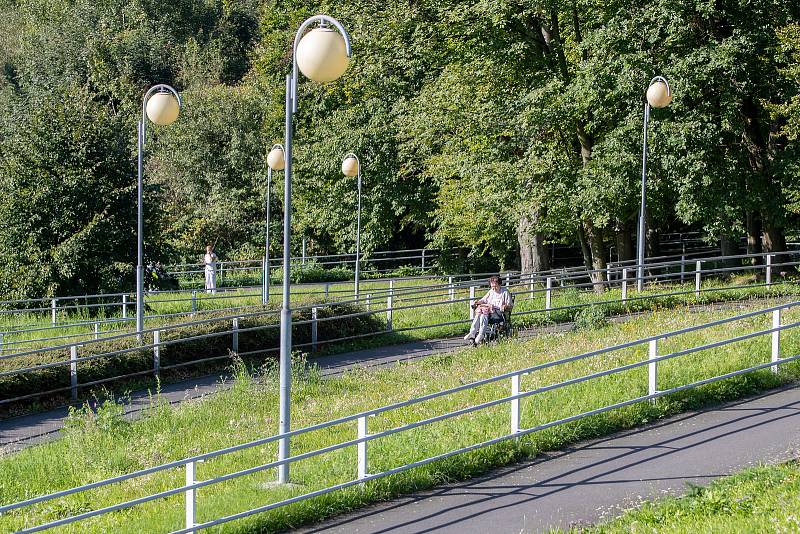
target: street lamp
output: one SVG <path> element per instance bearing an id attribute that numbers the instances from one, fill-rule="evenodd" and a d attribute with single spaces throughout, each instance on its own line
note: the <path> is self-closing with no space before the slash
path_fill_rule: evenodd
<path id="1" fill-rule="evenodd" d="M 644 111 L 643 157 L 641 187 L 641 201 L 638 236 L 637 253 L 637 289 L 640 293 L 643 289 L 645 241 L 646 177 L 648 125 L 651 107 L 660 108 L 668 106 L 672 100 L 672 92 L 665 77 L 657 76 L 651 80 L 646 93 L 646 100 Z"/>
<path id="2" fill-rule="evenodd" d="M 262 304 L 267 306 L 269 299 L 269 264 L 270 210 L 271 188 L 272 170 L 283 170 L 285 166 L 284 147 L 280 144 L 274 144 L 267 157 L 268 176 L 265 210 L 266 214 L 265 250 L 263 284 L 262 287 Z"/>
<path id="3" fill-rule="evenodd" d="M 355 270 L 355 275 L 354 290 L 355 298 L 358 299 L 359 295 L 360 250 L 360 235 L 361 213 L 361 195 L 362 185 L 360 161 L 354 153 L 348 153 L 342 161 L 342 171 L 345 176 L 349 177 L 353 177 L 357 176 L 357 222 L 356 245 Z"/>
<path id="4" fill-rule="evenodd" d="M 279 433 L 284 434 L 290 431 L 291 316 L 290 303 L 290 272 L 292 129 L 293 115 L 297 110 L 297 88 L 298 68 L 309 79 L 322 83 L 336 80 L 346 71 L 351 54 L 351 48 L 349 36 L 343 26 L 334 18 L 324 15 L 316 15 L 305 20 L 300 26 L 295 36 L 292 63 L 292 72 L 286 76 L 285 127 L 284 214 L 283 287 L 280 328 L 280 361 L 279 366 L 280 384 Z M 279 440 L 279 461 L 289 458 L 289 437 L 284 437 Z M 289 481 L 289 465 L 286 463 L 279 466 L 278 481 L 284 483 Z M 304 31 L 316 21 L 320 25 L 304 35 Z M 327 25 L 335 26 L 338 32 Z"/>
<path id="5" fill-rule="evenodd" d="M 143 152 L 145 141 L 147 119 L 157 125 L 170 125 L 177 119 L 182 104 L 180 96 L 174 88 L 165 84 L 159 84 L 150 88 L 144 95 L 142 109 L 142 116 L 138 124 L 138 152 L 137 233 L 136 310 L 136 329 L 140 342 L 144 325 L 144 279 L 143 256 Z"/>

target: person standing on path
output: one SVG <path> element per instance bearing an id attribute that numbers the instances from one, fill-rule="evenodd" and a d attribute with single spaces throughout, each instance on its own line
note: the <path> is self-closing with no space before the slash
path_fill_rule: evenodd
<path id="1" fill-rule="evenodd" d="M 204 256 L 205 272 L 205 288 L 207 293 L 216 293 L 216 266 L 218 258 L 214 252 L 211 245 L 206 246 L 206 252 Z"/>

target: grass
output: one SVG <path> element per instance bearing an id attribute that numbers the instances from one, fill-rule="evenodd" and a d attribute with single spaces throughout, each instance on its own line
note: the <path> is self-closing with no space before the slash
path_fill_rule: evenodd
<path id="1" fill-rule="evenodd" d="M 787 533 L 800 531 L 800 465 L 797 460 L 782 465 L 755 467 L 714 482 L 707 487 L 691 486 L 687 495 L 677 498 L 673 497 L 644 504 L 607 523 L 590 528 L 576 529 L 571 532 L 604 534 L 619 533 L 650 533 L 654 532 L 680 534 L 735 532 L 766 532 Z"/>
<path id="2" fill-rule="evenodd" d="M 133 423 L 114 415 L 111 403 L 97 416 L 85 410 L 75 416 L 63 439 L 0 458 L 0 502 L 7 503 L 275 434 L 278 424 L 278 389 L 274 366 L 269 364 L 257 380 L 240 371 L 233 388 L 206 399 L 171 407 L 154 400 L 148 416 Z M 646 314 L 621 324 L 600 326 L 593 323 L 581 330 L 520 341 L 510 340 L 473 350 L 466 350 L 374 372 L 352 371 L 339 378 L 322 380 L 317 371 L 296 369 L 292 400 L 294 429 L 575 354 L 728 316 L 726 312 L 677 313 L 670 310 Z M 224 532 L 262 532 L 286 529 L 411 491 L 471 477 L 487 470 L 580 440 L 601 435 L 711 403 L 739 397 L 800 378 L 800 366 L 793 363 L 782 366 L 778 377 L 765 370 L 647 403 L 642 403 L 552 428 L 375 481 L 238 521 L 219 529 Z M 267 483 L 276 477 L 273 469 L 200 489 L 198 495 L 200 522 L 352 479 L 355 475 L 356 450 L 352 447 L 295 463 L 292 468 L 293 486 L 277 487 Z M 508 433 L 508 405 L 501 405 L 370 442 L 370 472 L 377 472 L 485 440 Z M 522 401 L 522 427 L 529 427 L 647 393 L 647 370 L 643 367 L 550 391 Z M 0 516 L 0 530 L 11 530 L 182 485 L 184 470 L 174 470 L 72 496 Z M 769 360 L 769 337 L 765 336 L 673 359 L 659 364 L 659 389 L 666 388 Z M 176 529 L 182 527 L 183 499 L 177 495 L 63 529 L 68 532 L 134 532 Z M 384 430 L 509 394 L 510 384 L 502 381 L 369 418 L 370 432 Z M 538 371 L 522 378 L 522 389 L 531 389 L 644 358 L 647 347 L 638 346 Z M 660 354 L 769 327 L 771 316 L 765 315 L 671 338 L 659 344 Z M 277 449 L 271 443 L 199 464 L 199 481 L 274 460 Z M 355 422 L 304 434 L 293 440 L 293 455 L 356 437 Z M 800 348 L 800 335 L 789 330 L 782 335 L 783 354 L 796 354 Z M 800 319 L 800 310 L 784 313 L 784 323 Z"/>

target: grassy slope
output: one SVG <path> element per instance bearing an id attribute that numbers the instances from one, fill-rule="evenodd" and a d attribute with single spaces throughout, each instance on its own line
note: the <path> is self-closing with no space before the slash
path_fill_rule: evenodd
<path id="1" fill-rule="evenodd" d="M 800 532 L 800 465 L 795 461 L 782 465 L 747 469 L 739 474 L 716 481 L 707 487 L 691 487 L 687 495 L 680 498 L 669 498 L 645 504 L 608 523 L 578 531 L 586 534 L 637 533 L 650 533 L 654 532 L 681 534 L 736 532 Z"/>
<path id="2" fill-rule="evenodd" d="M 242 377 L 234 388 L 200 402 L 190 402 L 177 408 L 156 406 L 148 418 L 132 423 L 122 421 L 110 407 L 97 416 L 78 417 L 65 439 L 0 459 L 0 501 L 6 503 L 274 434 L 277 424 L 277 389 L 272 371 L 258 383 Z M 729 312 L 687 314 L 664 310 L 619 325 L 467 350 L 371 373 L 356 371 L 337 379 L 322 380 L 312 371 L 295 381 L 293 392 L 294 429 L 539 363 L 726 316 Z M 799 377 L 800 366 L 790 363 L 777 378 L 767 370 L 650 403 L 642 403 L 487 448 L 231 524 L 224 531 L 248 532 L 290 527 L 405 492 L 451 480 L 467 478 L 497 466 L 578 440 L 639 424 L 709 402 L 739 397 Z M 353 447 L 297 463 L 291 474 L 296 486 L 274 488 L 263 483 L 276 478 L 272 470 L 202 489 L 199 493 L 199 519 L 205 520 L 354 478 L 356 453 Z M 370 472 L 375 472 L 505 434 L 509 425 L 507 404 L 370 443 Z M 648 383 L 645 367 L 551 391 L 522 402 L 522 426 L 527 427 L 643 394 Z M 0 518 L 0 530 L 58 518 L 70 514 L 182 484 L 182 469 L 59 500 Z M 764 337 L 666 362 L 659 366 L 660 390 L 769 359 L 769 340 Z M 183 498 L 173 497 L 88 522 L 67 532 L 151 531 L 154 524 L 166 530 L 181 527 Z M 510 385 L 502 382 L 370 418 L 370 431 L 382 430 L 508 394 Z M 540 371 L 521 380 L 523 390 L 641 359 L 647 353 L 644 345 Z M 769 317 L 765 316 L 682 336 L 660 344 L 660 353 L 769 327 Z M 199 465 L 197 478 L 204 479 L 273 460 L 276 456 L 276 446 L 257 447 Z M 355 437 L 355 423 L 303 435 L 293 441 L 293 455 Z M 800 335 L 790 332 L 783 335 L 784 354 L 799 352 Z M 800 319 L 800 310 L 786 313 L 784 322 Z"/>

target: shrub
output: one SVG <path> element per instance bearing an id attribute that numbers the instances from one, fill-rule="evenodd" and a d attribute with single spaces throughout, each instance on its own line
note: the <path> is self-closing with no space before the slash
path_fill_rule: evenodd
<path id="1" fill-rule="evenodd" d="M 593 305 L 582 309 L 577 312 L 574 319 L 574 327 L 576 330 L 595 329 L 608 325 L 608 321 L 606 316 L 605 309 L 601 306 Z"/>

